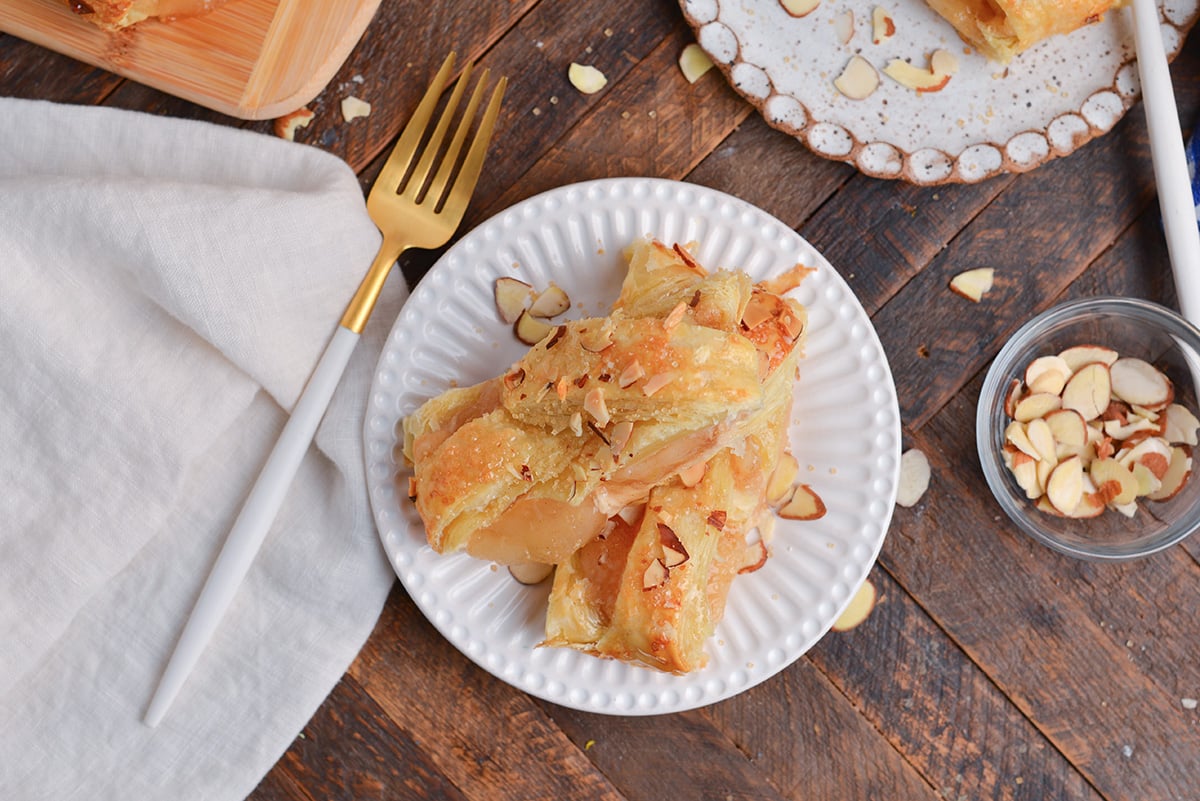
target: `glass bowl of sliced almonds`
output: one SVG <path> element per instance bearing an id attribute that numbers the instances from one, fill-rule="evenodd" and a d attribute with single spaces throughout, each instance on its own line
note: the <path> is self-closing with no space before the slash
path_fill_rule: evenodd
<path id="1" fill-rule="evenodd" d="M 998 353 L 984 380 L 977 411 L 976 439 L 984 475 L 999 504 L 1023 533 L 1056 550 L 1078 558 L 1115 561 L 1143 557 L 1176 544 L 1200 527 L 1200 480 L 1192 480 L 1192 459 L 1197 440 L 1197 386 L 1200 382 L 1200 330 L 1171 310 L 1148 301 L 1115 297 L 1096 297 L 1061 304 L 1028 321 Z"/>

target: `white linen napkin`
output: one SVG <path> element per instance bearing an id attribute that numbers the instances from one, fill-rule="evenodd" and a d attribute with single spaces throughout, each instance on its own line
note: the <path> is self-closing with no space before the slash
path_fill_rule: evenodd
<path id="1" fill-rule="evenodd" d="M 0 463 L 0 799 L 243 799 L 298 734 L 345 670 L 374 626 L 393 579 L 376 535 L 363 476 L 362 424 L 371 375 L 387 330 L 406 294 L 401 277 L 393 274 L 280 514 L 223 623 L 163 722 L 153 730 L 141 718 L 203 581 L 257 473 L 379 243 L 356 178 L 345 162 L 313 148 L 246 131 L 121 111 L 0 98 Z"/>

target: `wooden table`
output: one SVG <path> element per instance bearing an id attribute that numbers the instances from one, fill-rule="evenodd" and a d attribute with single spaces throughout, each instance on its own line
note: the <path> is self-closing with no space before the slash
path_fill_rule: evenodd
<path id="1" fill-rule="evenodd" d="M 318 712 L 252 796 L 256 799 L 692 799 L 1099 799 L 1145 801 L 1200 797 L 1200 684 L 1200 540 L 1131 564 L 1093 564 L 1061 557 L 1014 532 L 987 490 L 975 455 L 973 417 L 983 371 L 1006 338 L 1032 314 L 1069 297 L 1115 292 L 1174 304 L 1140 105 L 1107 135 L 1030 173 L 935 189 L 873 179 L 816 156 L 766 124 L 714 71 L 689 86 L 675 64 L 691 35 L 674 0 L 385 2 L 341 73 L 311 106 L 317 118 L 298 138 L 346 158 L 367 186 L 444 51 L 454 49 L 512 77 L 496 143 L 464 229 L 526 196 L 580 179 L 627 175 L 659 176 L 705 184 L 739 196 L 795 227 L 842 272 L 875 322 L 896 379 L 906 445 L 928 453 L 935 472 L 930 490 L 915 508 L 898 510 L 872 576 L 881 600 L 865 624 L 831 635 L 777 676 L 735 698 L 693 712 L 644 718 L 584 714 L 528 697 L 475 666 L 439 636 L 398 585 L 365 648 Z M 270 123 L 241 123 L 17 40 L 0 35 L 0 93 L 74 103 L 101 104 L 270 130 Z M 1173 67 L 1182 119 L 1189 129 L 1200 104 L 1200 45 L 1193 38 Z M 998 286 L 976 307 L 946 290 L 950 275 L 977 265 L 995 267 Z M 595 62 L 611 80 L 604 92 L 586 97 L 567 84 L 566 65 L 574 59 Z M 370 117 L 349 125 L 340 118 L 338 87 L 361 75 L 355 93 L 374 102 Z M 402 262 L 405 276 L 417 280 L 437 255 L 417 253 Z"/>

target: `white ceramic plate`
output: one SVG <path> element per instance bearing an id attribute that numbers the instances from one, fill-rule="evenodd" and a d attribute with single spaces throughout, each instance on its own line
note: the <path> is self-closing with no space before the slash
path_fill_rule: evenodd
<path id="1" fill-rule="evenodd" d="M 738 91 L 758 108 L 768 123 L 795 136 L 819 155 L 853 164 L 865 174 L 926 184 L 979 181 L 1000 173 L 1025 171 L 1070 152 L 1113 126 L 1140 95 L 1131 18 L 1121 9 L 1067 36 L 1050 37 L 1018 56 L 1005 68 L 968 49 L 951 26 L 919 0 L 823 0 L 814 12 L 800 19 L 789 16 L 777 0 L 679 0 L 685 16 L 696 32 L 697 40 Z M 946 49 L 957 57 L 960 69 L 940 92 L 917 93 L 882 75 L 882 68 L 895 57 L 926 67 L 931 51 Z M 865 100 L 848 100 L 832 84 L 854 53 L 862 56 L 880 71 L 879 88 Z M 1165 50 L 1173 58 L 1197 16 L 1197 0 L 1159 0 Z M 871 16 L 876 5 L 885 9 L 895 21 L 896 35 L 879 45 L 873 43 Z M 849 12 L 854 18 L 854 32 L 848 43 L 842 44 L 835 19 Z"/>
<path id="2" fill-rule="evenodd" d="M 541 698 L 580 710 L 616 714 L 655 714 L 688 709 L 721 700 L 761 682 L 797 659 L 827 631 L 872 567 L 889 526 L 896 491 L 900 445 L 899 412 L 890 370 L 869 318 L 837 272 L 792 229 L 743 201 L 700 186 L 654 179 L 608 179 L 563 187 L 524 201 L 480 225 L 448 250 L 410 295 L 385 344 L 372 387 L 364 434 L 369 492 L 383 545 L 402 583 L 425 615 L 454 646 L 498 678 Z M 810 325 L 789 435 L 804 476 L 826 502 L 828 515 L 810 523 L 779 520 L 772 555 L 763 569 L 734 581 L 725 617 L 709 645 L 709 665 L 686 676 L 669 675 L 560 648 L 537 647 L 543 636 L 548 586 L 528 588 L 515 582 L 504 568 L 463 555 L 441 556 L 428 547 L 420 518 L 394 482 L 406 469 L 395 461 L 397 420 L 451 385 L 465 386 L 499 374 L 526 351 L 499 318 L 493 300 L 494 279 L 514 275 L 539 288 L 556 281 L 575 303 L 566 318 L 605 314 L 617 295 L 624 272 L 622 249 L 645 233 L 669 243 L 699 242 L 699 262 L 711 268 L 740 267 L 756 278 L 777 274 L 799 262 L 818 268 L 795 294 L 809 309 Z"/>

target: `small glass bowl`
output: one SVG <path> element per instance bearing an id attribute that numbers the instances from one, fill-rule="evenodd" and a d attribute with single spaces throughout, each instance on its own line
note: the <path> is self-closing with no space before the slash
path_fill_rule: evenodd
<path id="1" fill-rule="evenodd" d="M 1060 552 L 1082 559 L 1116 561 L 1147 556 L 1176 544 L 1200 528 L 1200 475 L 1192 474 L 1180 492 L 1168 501 L 1137 500 L 1138 510 L 1132 519 L 1111 508 L 1089 519 L 1069 519 L 1037 510 L 1001 459 L 1005 431 L 1010 419 L 1004 411 L 1004 401 L 1012 379 L 1021 377 L 1026 366 L 1037 356 L 1056 354 L 1073 345 L 1105 345 L 1121 355 L 1142 358 L 1162 370 L 1174 384 L 1175 400 L 1200 416 L 1196 402 L 1200 363 L 1200 331 L 1173 311 L 1145 300 L 1114 297 L 1097 297 L 1063 303 L 1028 321 L 999 352 L 986 375 L 976 413 L 976 441 L 984 475 L 997 501 L 1018 528 L 1037 541 Z"/>

